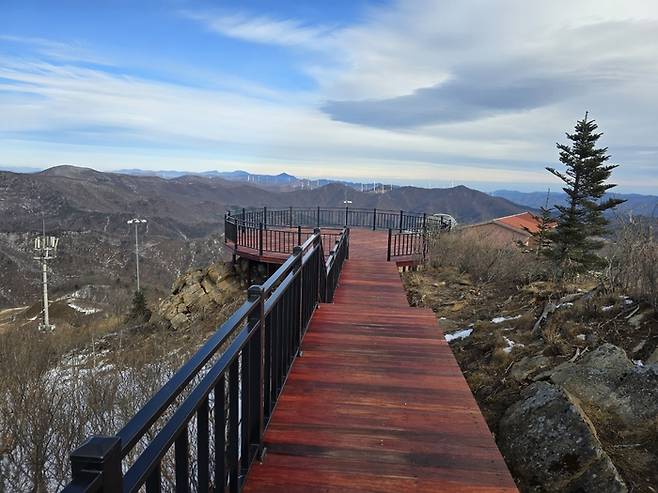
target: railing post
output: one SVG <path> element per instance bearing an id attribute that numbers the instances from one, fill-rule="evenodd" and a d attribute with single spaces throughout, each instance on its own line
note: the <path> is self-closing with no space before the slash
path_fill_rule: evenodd
<path id="1" fill-rule="evenodd" d="M 320 225 L 320 206 L 318 206 L 317 209 L 317 226 L 319 229 Z"/>
<path id="2" fill-rule="evenodd" d="M 391 259 L 391 245 L 392 233 L 392 229 L 390 228 L 388 228 L 388 237 L 387 256 L 387 261 L 390 261 Z"/>
<path id="3" fill-rule="evenodd" d="M 348 225 L 348 224 L 349 206 L 346 206 L 345 215 L 345 227 L 349 226 Z"/>
<path id="4" fill-rule="evenodd" d="M 77 480 L 85 483 L 95 476 L 101 475 L 101 493 L 118 493 L 123 491 L 123 485 L 121 461 L 121 442 L 118 437 L 94 436 L 72 452 L 70 456 L 73 482 Z"/>
<path id="5" fill-rule="evenodd" d="M 301 246 L 297 246 L 293 248 L 293 253 L 296 257 L 296 267 L 295 265 L 296 274 L 299 278 L 298 304 L 297 311 L 298 324 L 297 345 L 297 354 L 301 356 L 301 346 L 303 327 L 303 276 L 303 252 Z"/>
<path id="6" fill-rule="evenodd" d="M 374 232 L 376 229 L 377 210 L 375 207 L 373 210 L 373 224 L 372 228 Z"/>
<path id="7" fill-rule="evenodd" d="M 320 279 L 321 277 L 321 269 L 325 269 L 325 261 L 323 255 L 318 255 L 317 275 L 318 277 L 316 298 L 316 302 L 319 304 L 322 300 L 321 291 L 320 293 L 321 285 Z M 323 240 L 321 234 L 321 230 L 318 228 L 314 228 L 313 234 L 317 236 L 321 246 L 321 252 L 324 253 L 322 242 Z"/>
<path id="8" fill-rule="evenodd" d="M 291 205 L 289 208 L 289 227 L 292 228 L 293 226 L 293 209 Z"/>
<path id="9" fill-rule="evenodd" d="M 259 256 L 262 256 L 263 254 L 263 223 L 259 223 Z"/>
<path id="10" fill-rule="evenodd" d="M 399 227 L 399 232 L 402 233 L 403 227 L 403 210 L 400 210 Z"/>
<path id="11" fill-rule="evenodd" d="M 267 207 L 263 207 L 263 221 L 264 229 L 267 229 Z"/>
<path id="12" fill-rule="evenodd" d="M 297 245 L 301 245 L 302 243 L 302 238 L 301 225 L 298 225 L 297 230 Z"/>
<path id="13" fill-rule="evenodd" d="M 426 213 L 423 213 L 423 221 L 422 226 L 424 232 L 426 229 Z"/>
<path id="14" fill-rule="evenodd" d="M 265 374 L 264 364 L 265 352 L 265 315 L 263 289 L 261 285 L 256 285 L 248 287 L 248 301 L 258 301 L 258 309 L 254 311 L 249 315 L 248 322 L 250 328 L 259 323 L 259 337 L 258 364 L 259 385 L 258 392 L 259 397 L 258 436 L 258 450 L 257 457 L 261 456 L 263 444 L 265 410 L 264 412 L 265 400 L 264 390 Z"/>

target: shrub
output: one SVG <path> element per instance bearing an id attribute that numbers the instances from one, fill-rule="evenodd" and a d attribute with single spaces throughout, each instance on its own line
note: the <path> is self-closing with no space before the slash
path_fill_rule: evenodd
<path id="1" fill-rule="evenodd" d="M 608 279 L 612 287 L 619 289 L 638 300 L 642 300 L 652 305 L 654 309 L 658 309 L 658 243 L 654 229 L 655 220 L 627 220 L 618 231 L 616 240 L 610 247 L 609 256 Z"/>
<path id="2" fill-rule="evenodd" d="M 527 283 L 543 276 L 544 266 L 542 260 L 531 253 L 524 252 L 514 244 L 504 244 L 493 242 L 484 234 L 478 234 L 471 231 L 456 231 L 451 233 L 438 235 L 432 238 L 429 243 L 429 264 L 433 267 L 451 267 L 469 275 L 474 281 L 512 286 Z"/>

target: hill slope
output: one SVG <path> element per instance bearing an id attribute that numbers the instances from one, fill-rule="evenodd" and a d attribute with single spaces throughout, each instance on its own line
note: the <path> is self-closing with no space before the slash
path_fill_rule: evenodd
<path id="1" fill-rule="evenodd" d="M 238 181 L 230 181 L 211 176 L 187 175 L 169 179 L 156 176 L 141 176 L 99 172 L 91 169 L 69 166 L 58 166 L 41 172 L 28 174 L 0 172 L 0 280 L 0 307 L 31 303 L 38 299 L 39 276 L 37 263 L 32 259 L 32 243 L 35 233 L 41 230 L 43 217 L 47 230 L 60 236 L 60 257 L 52 264 L 51 285 L 54 291 L 70 291 L 87 284 L 112 286 L 114 290 L 130 293 L 134 280 L 134 231 L 125 221 L 136 216 L 149 220 L 140 230 L 142 283 L 156 293 L 166 292 L 174 278 L 187 270 L 204 267 L 216 261 L 222 254 L 223 215 L 226 209 L 234 207 L 272 207 L 305 206 L 344 207 L 347 200 L 352 207 L 450 213 L 461 223 L 480 221 L 519 212 L 524 209 L 500 197 L 494 197 L 462 186 L 448 189 L 395 188 L 385 193 L 361 192 L 347 185 L 336 183 L 310 190 L 281 191 L 275 187 L 264 188 Z M 129 297 L 124 296 L 117 302 L 128 303 Z"/>

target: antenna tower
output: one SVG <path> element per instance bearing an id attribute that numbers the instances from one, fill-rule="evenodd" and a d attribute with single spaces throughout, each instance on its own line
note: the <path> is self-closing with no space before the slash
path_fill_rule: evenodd
<path id="1" fill-rule="evenodd" d="M 34 248 L 35 254 L 34 259 L 40 262 L 41 266 L 42 276 L 43 314 L 43 320 L 39 327 L 40 330 L 49 331 L 54 330 L 55 326 L 50 324 L 49 315 L 49 308 L 47 280 L 48 267 L 47 262 L 55 258 L 59 239 L 54 236 L 46 236 L 45 229 L 45 220 L 42 220 L 42 236 L 36 236 L 34 243 Z"/>

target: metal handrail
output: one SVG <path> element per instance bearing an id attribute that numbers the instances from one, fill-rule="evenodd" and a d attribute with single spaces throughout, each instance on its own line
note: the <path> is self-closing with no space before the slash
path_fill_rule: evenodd
<path id="1" fill-rule="evenodd" d="M 196 414 L 197 479 L 199 491 L 240 491 L 252 462 L 263 452 L 263 434 L 294 360 L 301 349 L 301 343 L 317 303 L 331 301 L 344 260 L 348 258 L 349 230 L 345 227 L 326 261 L 320 231 L 316 229 L 303 244 L 295 247 L 294 252 L 264 284 L 249 287 L 247 300 L 115 436 L 93 436 L 71 454 L 72 480 L 63 491 L 67 493 L 94 492 L 135 492 L 145 485 L 147 492 L 159 492 L 161 488 L 162 460 L 169 449 L 174 446 L 176 491 L 189 491 L 189 424 Z M 166 421 L 124 473 L 122 461 L 151 430 L 154 424 L 161 418 Z M 164 415 L 189 386 L 190 382 L 197 377 L 201 378 L 168 418 Z M 215 450 L 223 450 L 222 454 L 215 454 L 214 473 L 211 481 L 209 445 L 212 434 Z M 211 403 L 213 420 L 209 421 Z M 227 348 L 220 354 L 220 349 L 227 344 Z"/>
<path id="2" fill-rule="evenodd" d="M 374 230 L 392 228 L 400 231 L 411 230 L 419 231 L 431 225 L 440 225 L 444 219 L 423 213 L 400 210 L 355 208 L 347 206 L 343 208 L 335 207 L 322 207 L 318 206 L 314 208 L 304 207 L 270 208 L 266 207 L 256 208 L 231 209 L 227 211 L 225 218 L 230 224 L 256 227 L 262 224 L 264 229 L 271 227 L 293 227 L 297 226 L 316 227 L 366 227 Z"/>

